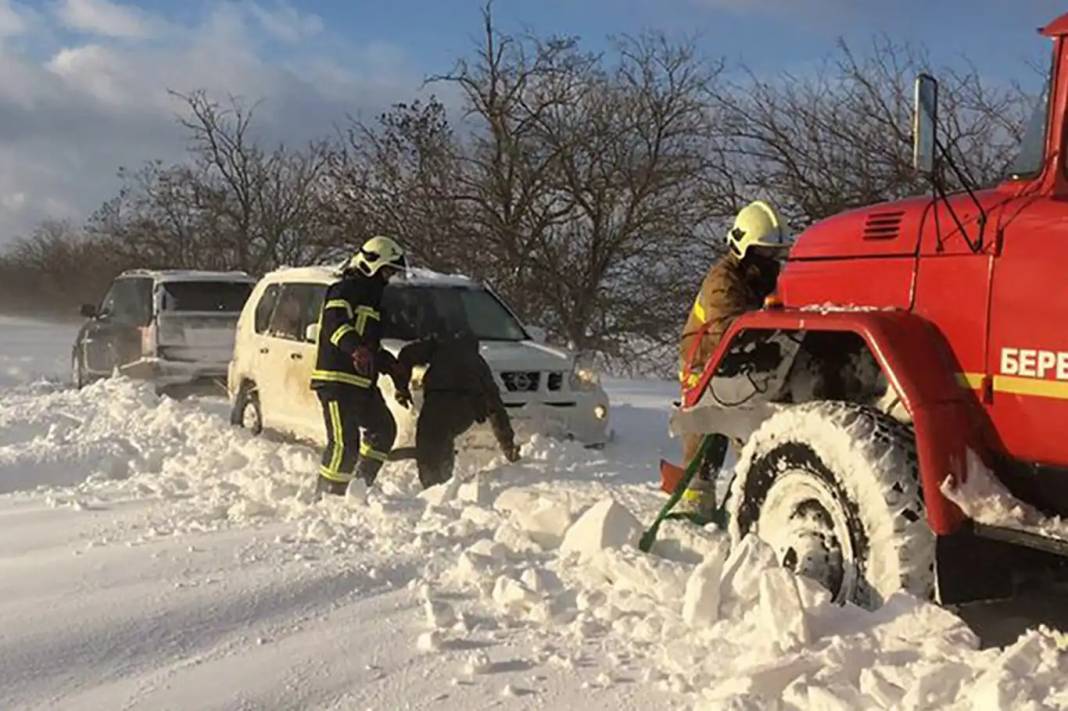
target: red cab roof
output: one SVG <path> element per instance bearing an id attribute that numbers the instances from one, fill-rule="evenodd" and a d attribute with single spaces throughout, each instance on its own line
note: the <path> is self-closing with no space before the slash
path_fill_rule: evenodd
<path id="1" fill-rule="evenodd" d="M 1039 30 L 1041 34 L 1050 37 L 1055 37 L 1064 35 L 1068 35 L 1068 13 L 1059 16 L 1044 27 Z"/>

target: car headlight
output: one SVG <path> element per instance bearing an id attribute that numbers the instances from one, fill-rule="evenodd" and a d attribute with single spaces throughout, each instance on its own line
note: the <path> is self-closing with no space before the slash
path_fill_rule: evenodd
<path id="1" fill-rule="evenodd" d="M 570 382 L 572 390 L 590 390 L 594 389 L 599 385 L 600 379 L 599 374 L 593 364 L 592 359 L 584 358 L 578 358 L 575 362 L 570 378 Z"/>
<path id="2" fill-rule="evenodd" d="M 423 386 L 423 381 L 427 370 L 427 366 L 416 366 L 412 368 L 409 384 L 409 388 L 412 390 L 421 390 Z"/>

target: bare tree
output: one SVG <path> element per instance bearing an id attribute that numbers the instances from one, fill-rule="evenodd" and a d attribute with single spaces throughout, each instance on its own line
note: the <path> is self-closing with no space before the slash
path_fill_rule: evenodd
<path id="1" fill-rule="evenodd" d="M 112 278 L 126 266 L 120 257 L 89 236 L 65 222 L 45 221 L 28 236 L 15 241 L 0 257 L 0 302 L 8 312 L 47 313 L 75 317 L 78 304 L 96 302 L 103 294 Z"/>
<path id="2" fill-rule="evenodd" d="M 548 316 L 544 285 L 534 269 L 535 255 L 547 229 L 562 218 L 569 208 L 554 197 L 558 155 L 539 135 L 550 113 L 565 106 L 577 94 L 579 77 L 595 65 L 596 58 L 579 52 L 574 38 L 546 38 L 504 36 L 495 29 L 489 4 L 483 10 L 483 34 L 472 61 L 460 60 L 450 73 L 434 77 L 432 81 L 451 83 L 459 89 L 465 101 L 465 127 L 467 131 L 458 179 L 451 198 L 459 202 L 468 225 L 469 239 L 476 244 L 482 264 L 478 275 L 493 281 L 528 319 L 541 320 Z"/>
<path id="3" fill-rule="evenodd" d="M 877 38 L 866 55 L 858 55 L 842 41 L 836 55 L 810 76 L 785 75 L 769 81 L 747 71 L 745 79 L 712 94 L 710 101 L 721 128 L 717 149 L 724 157 L 740 193 L 773 199 L 788 213 L 797 228 L 842 210 L 926 191 L 927 186 L 910 165 L 912 85 L 915 76 L 931 66 L 924 51 Z M 982 80 L 972 66 L 941 70 L 940 109 L 944 142 L 953 150 L 973 185 L 987 185 L 1003 175 L 1022 130 L 1024 102 L 1018 87 L 995 88 Z M 959 185 L 951 175 L 950 186 Z"/>
<path id="4" fill-rule="evenodd" d="M 117 253 L 138 257 L 144 266 L 165 266 L 182 268 L 241 269 L 256 274 L 283 264 L 299 264 L 320 259 L 331 248 L 324 207 L 333 200 L 323 185 L 330 152 L 325 141 L 313 142 L 298 152 L 281 145 L 268 152 L 251 134 L 253 112 L 234 99 L 225 110 L 200 91 L 183 97 L 189 111 L 178 120 L 187 131 L 193 161 L 172 165 L 152 162 L 135 171 L 119 170 L 124 186 L 117 197 L 105 203 L 90 220 L 89 227 L 96 236 L 107 237 Z"/>
<path id="5" fill-rule="evenodd" d="M 463 247 L 469 238 L 461 214 L 462 207 L 452 194 L 459 182 L 458 149 L 442 103 L 432 97 L 427 103 L 397 104 L 371 125 L 352 119 L 332 157 L 330 170 L 335 198 L 334 222 L 350 251 L 365 239 L 375 234 L 389 234 L 399 239 L 418 262 L 431 268 L 449 271 L 466 268 Z"/>
<path id="6" fill-rule="evenodd" d="M 700 60 L 691 44 L 673 45 L 657 34 L 618 40 L 615 67 L 597 66 L 579 77 L 581 87 L 572 100 L 553 108 L 538 134 L 558 160 L 553 185 L 558 204 L 567 208 L 539 241 L 536 259 L 541 279 L 557 273 L 560 287 L 552 291 L 554 312 L 560 317 L 563 334 L 579 347 L 625 356 L 664 342 L 687 301 L 704 265 L 713 258 L 693 236 L 708 217 L 695 193 L 696 177 L 705 171 L 709 126 L 702 98 L 721 68 Z"/>

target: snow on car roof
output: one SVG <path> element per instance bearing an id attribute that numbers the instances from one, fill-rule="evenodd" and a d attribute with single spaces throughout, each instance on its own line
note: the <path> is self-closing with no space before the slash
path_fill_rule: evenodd
<path id="1" fill-rule="evenodd" d="M 408 268 L 407 273 L 407 280 L 392 283 L 391 286 L 405 287 L 410 286 L 448 286 L 469 287 L 473 288 L 481 286 L 479 282 L 464 275 L 449 275 L 422 268 Z M 310 266 L 308 267 L 284 267 L 265 275 L 273 281 L 283 281 L 304 280 L 325 283 L 330 283 L 339 278 L 338 266 Z"/>
<path id="2" fill-rule="evenodd" d="M 144 277 L 151 278 L 158 282 L 197 281 L 210 281 L 244 283 L 254 282 L 255 278 L 244 272 L 236 271 L 177 270 L 159 270 L 136 269 L 123 271 L 118 278 L 129 277 Z"/>

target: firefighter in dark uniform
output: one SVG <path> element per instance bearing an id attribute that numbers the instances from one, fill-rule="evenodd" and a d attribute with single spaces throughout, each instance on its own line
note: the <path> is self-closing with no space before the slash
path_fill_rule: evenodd
<path id="1" fill-rule="evenodd" d="M 495 437 L 508 462 L 519 460 L 519 449 L 514 440 L 514 433 L 491 370 L 480 354 L 478 340 L 470 332 L 440 333 L 405 346 L 398 355 L 397 400 L 407 407 L 412 399 L 408 385 L 412 368 L 417 365 L 427 365 L 422 384 L 424 399 L 416 428 L 416 458 L 420 481 L 424 488 L 448 481 L 452 475 L 455 453 L 455 439 L 476 423 L 490 422 Z"/>
<path id="2" fill-rule="evenodd" d="M 378 373 L 392 374 L 396 363 L 392 356 L 380 346 L 383 319 L 380 309 L 384 289 L 391 278 L 405 273 L 407 265 L 403 249 L 389 237 L 377 236 L 367 241 L 348 263 L 340 280 L 328 287 L 321 312 L 316 364 L 310 381 L 322 404 L 328 442 L 322 457 L 317 489 L 319 493 L 344 494 L 350 481 L 357 476 L 371 486 L 389 453 L 396 437 L 396 424 L 378 388 Z"/>

